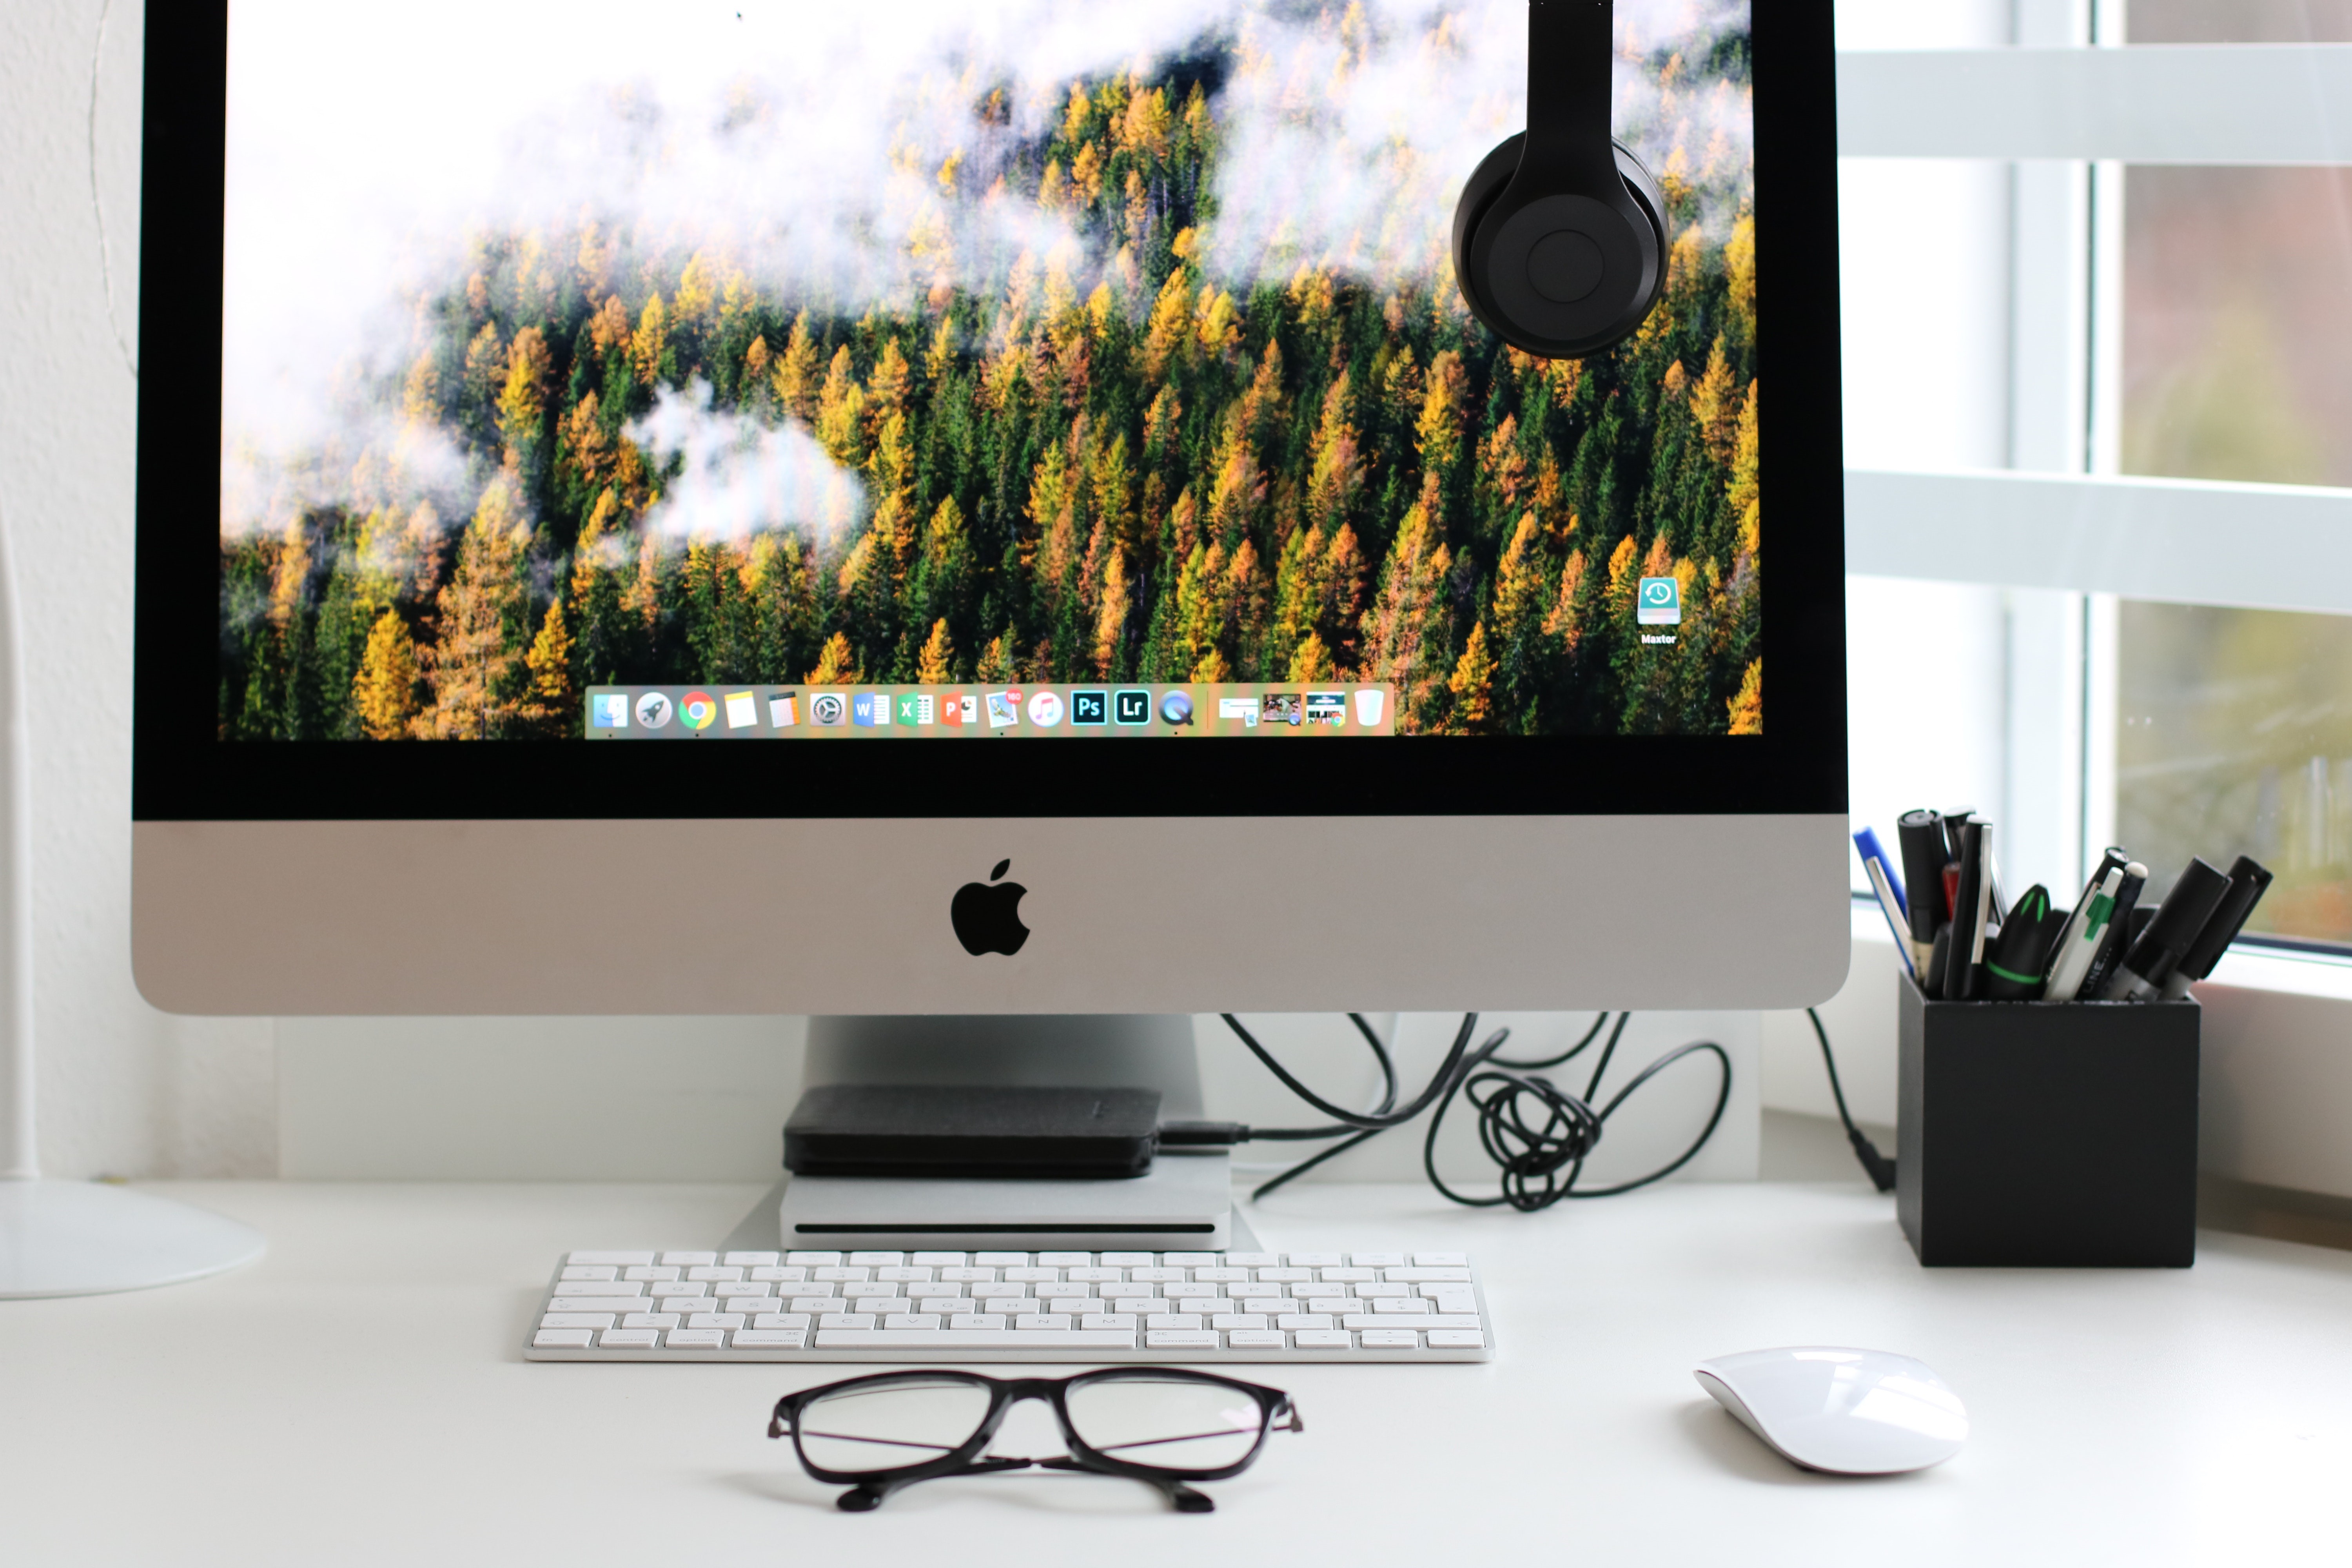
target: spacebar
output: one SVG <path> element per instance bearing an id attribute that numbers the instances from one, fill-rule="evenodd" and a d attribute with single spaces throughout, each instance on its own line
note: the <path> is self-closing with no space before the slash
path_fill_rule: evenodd
<path id="1" fill-rule="evenodd" d="M 1050 1331 L 987 1330 L 820 1330 L 815 1336 L 816 1349 L 880 1348 L 900 1346 L 944 1348 L 1004 1347 L 1134 1349 L 1136 1332 L 1127 1330 Z"/>

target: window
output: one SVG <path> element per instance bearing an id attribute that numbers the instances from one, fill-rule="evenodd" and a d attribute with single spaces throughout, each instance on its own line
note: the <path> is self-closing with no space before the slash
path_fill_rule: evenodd
<path id="1" fill-rule="evenodd" d="M 1967 57 L 1850 53 L 1842 65 L 1848 415 L 1854 817 L 1882 829 L 1906 805 L 1976 805 L 2000 822 L 2005 880 L 2068 896 L 2105 843 L 2126 843 L 2165 887 L 2189 855 L 2254 854 L 2280 876 L 2256 931 L 2352 948 L 2352 49 L 2121 51 L 2097 45 L 2352 44 L 2352 0 L 2035 0 L 1920 7 L 1891 0 L 1843 0 L 1842 49 L 1967 51 Z M 2187 131 L 2168 70 L 2193 72 L 2213 113 Z"/>

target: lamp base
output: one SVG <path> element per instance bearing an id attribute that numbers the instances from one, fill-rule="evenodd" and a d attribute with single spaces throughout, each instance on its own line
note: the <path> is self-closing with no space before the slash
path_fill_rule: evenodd
<path id="1" fill-rule="evenodd" d="M 247 1226 L 185 1205 L 101 1183 L 37 1179 L 0 1180 L 0 1300 L 76 1296 L 131 1290 L 187 1281 L 222 1272 L 258 1258 L 267 1247 L 263 1235 Z"/>

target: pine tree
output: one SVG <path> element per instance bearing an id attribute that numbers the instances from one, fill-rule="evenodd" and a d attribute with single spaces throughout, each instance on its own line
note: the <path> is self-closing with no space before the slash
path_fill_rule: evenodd
<path id="1" fill-rule="evenodd" d="M 521 706 L 522 716 L 535 730 L 560 736 L 577 732 L 581 724 L 578 688 L 572 670 L 573 643 L 566 629 L 563 601 L 560 597 L 551 603 L 541 629 L 524 658 L 529 677 L 528 693 Z"/>
<path id="2" fill-rule="evenodd" d="M 631 362 L 639 383 L 647 386 L 655 384 L 663 376 L 665 358 L 668 352 L 668 312 L 660 293 L 656 291 L 649 296 L 630 344 Z"/>
<path id="3" fill-rule="evenodd" d="M 1461 735 L 1493 733 L 1493 691 L 1496 666 L 1488 654 L 1484 623 L 1474 625 L 1464 652 L 1446 685 L 1453 700 L 1448 731 Z"/>
<path id="4" fill-rule="evenodd" d="M 806 678 L 806 685 L 816 686 L 855 685 L 864 683 L 865 676 L 857 667 L 856 657 L 848 638 L 844 633 L 835 632 L 824 646 L 818 662 Z"/>
<path id="5" fill-rule="evenodd" d="M 810 334 L 808 311 L 803 310 L 794 320 L 784 353 L 776 363 L 772 378 L 776 396 L 785 415 L 806 422 L 814 416 L 818 385 L 817 372 L 818 350 Z"/>
<path id="6" fill-rule="evenodd" d="M 922 648 L 918 663 L 915 679 L 917 684 L 926 686 L 942 686 L 953 683 L 952 667 L 953 647 L 947 622 L 943 617 L 934 623 Z"/>
<path id="7" fill-rule="evenodd" d="M 414 640 L 400 615 L 387 608 L 370 630 L 362 665 L 353 685 L 352 701 L 365 737 L 372 740 L 393 740 L 405 735 L 416 709 L 418 666 Z"/>
<path id="8" fill-rule="evenodd" d="M 1760 658 L 1749 663 L 1743 674 L 1738 692 L 1728 701 L 1729 733 L 1733 735 L 1757 735 L 1762 733 L 1760 687 Z"/>
<path id="9" fill-rule="evenodd" d="M 462 539 L 452 580 L 438 595 L 435 640 L 423 658 L 433 704 L 419 721 L 430 737 L 448 739 L 491 739 L 504 732 L 516 710 L 515 670 L 526 595 L 520 571 L 530 531 L 520 515 L 509 480 L 503 476 L 492 482 Z"/>

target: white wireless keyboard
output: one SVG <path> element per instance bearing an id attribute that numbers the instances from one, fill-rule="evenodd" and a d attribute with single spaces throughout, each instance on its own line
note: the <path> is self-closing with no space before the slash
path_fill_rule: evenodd
<path id="1" fill-rule="evenodd" d="M 524 1354 L 534 1361 L 1090 1363 L 1476 1362 L 1492 1358 L 1494 1341 L 1481 1287 L 1466 1254 L 1429 1252 L 1276 1253 L 766 1251 L 575 1251 L 561 1263 Z"/>

